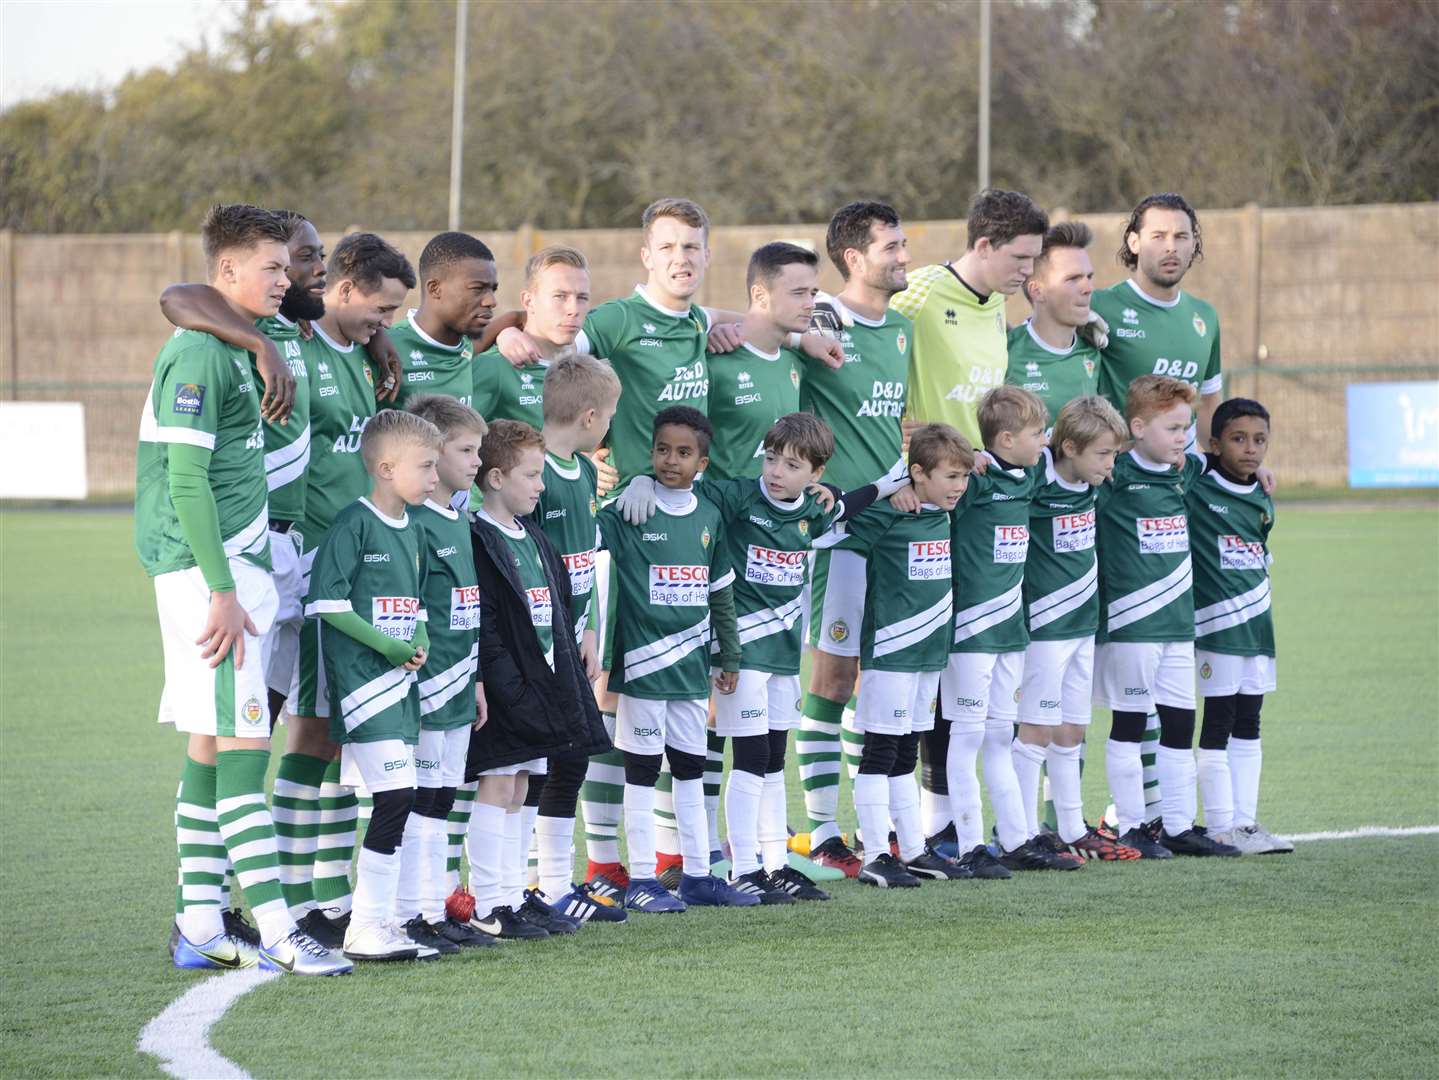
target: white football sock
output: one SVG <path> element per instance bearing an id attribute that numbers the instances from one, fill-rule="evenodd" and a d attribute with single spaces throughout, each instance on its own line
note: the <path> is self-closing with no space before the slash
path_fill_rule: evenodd
<path id="1" fill-rule="evenodd" d="M 859 827 L 865 837 L 880 837 L 879 843 L 866 848 L 865 859 L 869 861 L 889 851 L 886 841 L 889 830 L 889 777 L 880 774 L 858 773 L 852 783 L 853 795 Z"/>
<path id="2" fill-rule="evenodd" d="M 421 879 L 421 901 L 420 914 L 428 923 L 435 924 L 442 922 L 445 917 L 445 901 L 450 891 L 446 868 L 448 856 L 448 820 L 423 816 L 419 818 L 420 824 L 420 845 L 423 852 Z"/>
<path id="3" fill-rule="evenodd" d="M 926 836 L 933 836 L 942 831 L 953 820 L 948 796 L 938 794 L 927 789 L 920 789 L 920 809 L 922 824 Z"/>
<path id="4" fill-rule="evenodd" d="M 727 780 L 724 799 L 726 826 L 731 847 L 732 877 L 736 878 L 759 868 L 757 861 L 759 850 L 759 818 L 765 783 L 762 777 L 740 769 L 731 769 Z"/>
<path id="5" fill-rule="evenodd" d="M 1261 739 L 1239 739 L 1231 736 L 1228 742 L 1228 760 L 1232 780 L 1233 802 L 1233 826 L 1237 828 L 1254 826 L 1257 820 L 1257 807 L 1262 761 Z"/>
<path id="6" fill-rule="evenodd" d="M 396 918 L 395 905 L 399 882 L 401 851 L 383 854 L 362 846 L 356 861 L 356 878 L 351 907 L 351 926 L 367 927 L 384 925 L 394 922 Z"/>
<path id="7" fill-rule="evenodd" d="M 925 839 L 921 818 L 918 784 L 913 772 L 902 775 L 888 777 L 889 810 L 895 827 L 901 861 L 906 862 L 918 857 L 924 851 Z"/>
<path id="8" fill-rule="evenodd" d="M 1196 767 L 1193 750 L 1171 748 L 1160 744 L 1156 751 L 1156 766 L 1159 777 L 1161 797 L 1160 804 L 1164 831 L 1171 836 L 1176 836 L 1192 828 L 1197 810 Z"/>
<path id="9" fill-rule="evenodd" d="M 1233 790 L 1227 751 L 1201 748 L 1196 751 L 1198 780 L 1204 811 L 1206 827 L 1209 833 L 1228 833 L 1233 826 L 1234 813 Z"/>
<path id="10" fill-rule="evenodd" d="M 1106 771 L 1117 818 L 1117 830 L 1120 836 L 1144 823 L 1145 802 L 1140 743 L 1109 739 L 1106 744 Z"/>
<path id="11" fill-rule="evenodd" d="M 504 903 L 502 871 L 506 814 L 504 808 L 476 800 L 473 804 L 466 841 L 467 855 L 470 863 L 469 886 L 475 898 L 475 912 L 482 918 Z"/>
<path id="12" fill-rule="evenodd" d="M 781 771 L 766 774 L 763 781 L 758 824 L 758 836 L 762 858 L 762 868 L 771 873 L 779 871 L 787 865 L 788 856 L 787 847 L 788 834 L 786 814 L 787 806 L 785 773 Z"/>
<path id="13" fill-rule="evenodd" d="M 985 731 L 982 721 L 952 721 L 946 763 L 950 807 L 958 838 L 958 849 L 961 855 L 984 843 L 981 793 L 977 772 L 977 759 L 984 740 Z"/>
<path id="14" fill-rule="evenodd" d="M 996 827 L 1000 844 L 1005 851 L 1011 851 L 1024 844 L 1028 838 L 1025 812 L 1022 803 L 1018 780 L 1015 773 L 1011 748 L 1013 737 L 1013 724 L 1007 720 L 986 720 L 982 745 L 985 784 L 996 819 Z"/>
<path id="15" fill-rule="evenodd" d="M 653 879 L 656 875 L 655 818 L 654 811 L 656 798 L 654 788 L 626 783 L 624 787 L 624 823 L 630 876 L 636 880 Z"/>
<path id="16" fill-rule="evenodd" d="M 709 876 L 709 840 L 703 779 L 685 780 L 673 779 L 673 796 L 676 822 L 683 865 L 683 873 L 688 876 Z"/>
<path id="17" fill-rule="evenodd" d="M 524 858 L 522 868 L 522 888 L 537 887 L 537 851 L 535 847 L 535 825 L 538 815 L 538 806 L 522 806 L 520 810 L 520 843 Z"/>
<path id="18" fill-rule="evenodd" d="M 521 842 L 522 824 L 522 812 L 518 811 L 506 812 L 504 824 L 504 844 L 501 861 L 502 887 L 502 903 L 518 910 L 524 902 L 524 890 L 527 853 Z"/>
<path id="19" fill-rule="evenodd" d="M 535 826 L 538 849 L 539 889 L 552 904 L 570 892 L 574 858 L 573 843 L 575 828 L 575 817 L 537 816 Z"/>
<path id="20" fill-rule="evenodd" d="M 1045 750 L 1051 796 L 1056 816 L 1057 830 L 1064 843 L 1073 843 L 1087 832 L 1083 816 L 1080 766 L 1081 746 L 1062 747 L 1052 742 Z"/>
<path id="21" fill-rule="evenodd" d="M 421 912 L 424 887 L 424 854 L 421 836 L 421 816 L 411 813 L 406 821 L 400 853 L 399 880 L 395 911 L 397 919 L 403 923 Z"/>
<path id="22" fill-rule="evenodd" d="M 1026 819 L 1027 837 L 1033 837 L 1039 833 L 1038 806 L 1041 771 L 1045 758 L 1045 746 L 1026 743 L 1016 737 L 1011 744 L 1012 763 L 1018 784 Z"/>

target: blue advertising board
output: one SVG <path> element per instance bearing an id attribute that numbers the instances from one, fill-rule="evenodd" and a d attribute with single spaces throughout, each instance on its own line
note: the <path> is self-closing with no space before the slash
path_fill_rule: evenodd
<path id="1" fill-rule="evenodd" d="M 1439 487 L 1439 381 L 1350 384 L 1347 389 L 1349 487 Z"/>

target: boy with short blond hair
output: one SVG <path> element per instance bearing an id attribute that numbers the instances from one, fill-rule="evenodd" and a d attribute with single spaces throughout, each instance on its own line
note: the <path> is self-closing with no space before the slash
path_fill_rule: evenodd
<path id="1" fill-rule="evenodd" d="M 1048 766 L 1059 839 L 1069 853 L 1088 859 L 1137 859 L 1140 853 L 1087 826 L 1083 816 L 1080 781 L 1082 740 L 1090 720 L 1094 645 L 1099 616 L 1095 528 L 1095 491 L 1109 476 L 1127 432 L 1123 419 L 1105 399 L 1092 395 L 1075 398 L 1061 408 L 1042 458 L 1043 480 L 1030 505 L 1028 553 L 1024 569 L 1024 611 L 1029 640 L 1024 656 L 1016 737 L 1012 745 L 1013 763 L 1021 791 L 1030 839 L 1040 836 L 1037 807 L 1041 768 Z"/>
<path id="2" fill-rule="evenodd" d="M 979 402 L 978 425 L 985 444 L 986 471 L 973 479 L 954 514 L 953 539 L 955 611 L 949 659 L 941 684 L 943 716 L 950 722 L 944 763 L 960 861 L 978 878 L 1005 878 L 1011 870 L 1073 869 L 1080 861 L 1060 856 L 1029 836 L 1011 751 L 1027 636 L 1023 610 L 1024 567 L 1028 551 L 1030 504 L 1039 481 L 1037 467 L 1045 441 L 1046 409 L 1035 395 L 1018 387 L 1002 386 L 989 390 Z M 983 754 L 985 784 L 994 810 L 1001 854 L 997 861 L 986 846 L 976 765 Z"/>
<path id="3" fill-rule="evenodd" d="M 421 599 L 428 616 L 430 645 L 426 663 L 418 673 L 420 730 L 416 753 L 416 800 L 405 826 L 398 911 L 407 934 L 416 942 L 449 954 L 457 948 L 491 943 L 491 939 L 446 913 L 447 821 L 464 774 L 470 729 L 477 718 L 479 595 L 471 549 L 469 522 L 465 510 L 479 464 L 479 447 L 488 427 L 478 413 L 455 397 L 436 394 L 409 398 L 407 411 L 432 423 L 440 431 L 442 442 L 436 468 L 438 483 L 433 494 L 410 511 L 423 548 L 426 570 Z"/>
<path id="4" fill-rule="evenodd" d="M 350 921 L 345 933 L 345 954 L 353 960 L 388 961 L 434 957 L 438 949 L 412 941 L 396 919 L 401 866 L 399 850 L 416 792 L 415 748 L 420 734 L 419 700 L 414 686 L 428 656 L 427 614 L 421 598 L 427 555 L 408 508 L 422 503 L 434 492 L 441 437 L 435 426 L 415 415 L 387 408 L 366 424 L 358 449 L 372 484 L 370 492 L 339 512 L 315 555 L 305 613 L 319 620 L 319 643 L 327 680 L 331 738 L 341 746 L 340 782 L 369 792 L 373 808 L 357 864 Z"/>
<path id="5" fill-rule="evenodd" d="M 596 637 L 597 469 L 588 455 L 601 445 L 621 394 L 620 381 L 606 362 L 566 350 L 549 365 L 544 405 L 544 489 L 529 519 L 552 541 L 568 572 L 575 642 L 587 677 L 593 680 L 600 673 Z M 591 763 L 587 754 L 570 752 L 551 756 L 545 778 L 532 777 L 524 814 L 535 814 L 539 895 L 564 915 L 582 921 L 618 922 L 626 919 L 623 907 L 599 895 L 586 883 L 573 883 L 573 844 L 577 803 Z M 606 832 L 613 839 L 623 796 L 623 788 L 606 784 L 613 801 L 598 807 L 586 802 L 586 830 Z M 594 759 L 615 769 L 624 768 L 620 754 L 610 747 Z"/>
<path id="6" fill-rule="evenodd" d="M 1099 557 L 1100 621 L 1095 662 L 1093 704 L 1112 710 L 1112 729 L 1106 749 L 1106 767 L 1117 816 L 1121 842 L 1140 851 L 1143 857 L 1238 855 L 1239 851 L 1195 828 L 1196 801 L 1193 579 L 1185 495 L 1204 470 L 1204 460 L 1184 452 L 1197 393 L 1189 383 L 1168 376 L 1144 375 L 1129 384 L 1125 409 L 1132 445 L 1118 460 L 1098 499 L 1097 521 Z M 1161 793 L 1162 829 L 1156 838 L 1145 829 L 1141 744 L 1150 707 L 1159 714 L 1160 736 L 1156 757 Z"/>
<path id="7" fill-rule="evenodd" d="M 947 654 L 952 610 L 950 513 L 963 495 L 973 462 L 973 451 L 962 435 L 948 425 L 932 424 L 917 429 L 910 444 L 908 471 L 921 510 L 916 514 L 904 513 L 883 498 L 815 543 L 821 549 L 840 545 L 866 556 L 866 584 L 856 725 L 864 737 L 864 749 L 853 786 L 855 807 L 866 849 L 859 881 L 884 888 L 919 886 L 920 876 L 943 880 L 969 875 L 933 851 L 924 836 L 914 775 L 920 736 L 933 725 L 936 693 Z M 890 853 L 886 841 L 892 819 L 899 845 L 899 860 Z"/>

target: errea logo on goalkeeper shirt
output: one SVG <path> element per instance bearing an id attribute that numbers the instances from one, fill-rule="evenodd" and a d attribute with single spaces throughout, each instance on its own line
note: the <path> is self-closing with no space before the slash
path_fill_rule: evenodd
<path id="1" fill-rule="evenodd" d="M 649 604 L 661 606 L 707 606 L 709 591 L 709 566 L 702 565 L 652 565 L 649 569 Z"/>
<path id="2" fill-rule="evenodd" d="M 1000 525 L 994 527 L 993 560 L 995 564 L 1008 564 L 1023 563 L 1026 559 L 1029 540 L 1029 529 L 1022 525 Z"/>
<path id="3" fill-rule="evenodd" d="M 932 580 L 951 577 L 951 540 L 910 541 L 908 552 L 908 580 Z"/>
<path id="4" fill-rule="evenodd" d="M 1135 519 L 1140 554 L 1168 554 L 1187 553 L 1189 549 L 1187 526 L 1187 518 L 1184 514 L 1165 517 L 1150 518 L 1144 517 Z"/>

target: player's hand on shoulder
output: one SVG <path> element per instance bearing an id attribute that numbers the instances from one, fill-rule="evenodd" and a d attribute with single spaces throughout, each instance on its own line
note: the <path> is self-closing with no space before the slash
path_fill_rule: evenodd
<path id="1" fill-rule="evenodd" d="M 296 384 L 293 374 L 281 356 L 273 340 L 261 335 L 261 344 L 256 356 L 256 366 L 264 386 L 260 407 L 262 418 L 269 422 L 283 425 L 287 421 L 294 403 Z"/>
<path id="2" fill-rule="evenodd" d="M 220 666 L 233 647 L 236 668 L 244 665 L 244 633 L 257 634 L 256 627 L 246 611 L 239 603 L 234 591 L 212 592 L 206 622 L 201 634 L 195 643 L 202 646 L 202 659 L 210 660 L 211 669 Z"/>
<path id="3" fill-rule="evenodd" d="M 503 357 L 515 367 L 523 367 L 539 362 L 543 357 L 533 338 L 524 331 L 516 327 L 508 327 L 500 332 L 496 340 L 495 345 Z"/>
<path id="4" fill-rule="evenodd" d="M 638 475 L 632 478 L 625 490 L 616 501 L 616 505 L 624 520 L 630 525 L 643 526 L 655 514 L 657 507 L 655 491 L 656 481 L 648 475 Z"/>
<path id="5" fill-rule="evenodd" d="M 926 425 L 925 421 L 909 419 L 901 421 L 902 445 L 900 454 L 907 455 L 912 437 L 915 432 Z"/>
<path id="6" fill-rule="evenodd" d="M 727 672 L 721 671 L 714 676 L 713 682 L 716 689 L 719 693 L 727 695 L 734 693 L 737 686 L 738 672 Z"/>
<path id="7" fill-rule="evenodd" d="M 744 342 L 740 323 L 719 323 L 712 327 L 707 337 L 707 349 L 710 353 L 725 354 L 732 352 L 738 348 Z"/>
<path id="8" fill-rule="evenodd" d="M 1101 351 L 1107 348 L 1109 327 L 1105 319 L 1097 312 L 1091 309 L 1088 320 L 1085 324 L 1078 329 L 1078 335 L 1095 348 Z"/>
<path id="9" fill-rule="evenodd" d="M 843 366 L 844 360 L 843 348 L 839 341 L 832 337 L 810 330 L 801 335 L 800 343 L 801 351 L 806 355 L 825 364 L 832 369 L 837 370 Z"/>
<path id="10" fill-rule="evenodd" d="M 984 452 L 974 454 L 974 460 L 970 471 L 974 475 L 984 475 L 988 470 L 990 460 Z"/>
<path id="11" fill-rule="evenodd" d="M 1255 472 L 1255 476 L 1261 488 L 1266 495 L 1272 495 L 1277 486 L 1277 478 L 1274 472 L 1266 466 L 1260 466 Z"/>
<path id="12" fill-rule="evenodd" d="M 609 448 L 599 448 L 588 455 L 591 461 L 595 464 L 597 471 L 597 498 L 603 499 L 617 486 L 619 479 L 618 471 L 609 463 L 610 452 Z"/>
<path id="13" fill-rule="evenodd" d="M 903 513 L 918 513 L 921 508 L 921 501 L 915 492 L 912 486 L 904 486 L 896 491 L 890 498 L 890 505 L 895 509 Z"/>
<path id="14" fill-rule="evenodd" d="M 826 514 L 832 511 L 836 501 L 833 491 L 820 482 L 813 482 L 805 490 L 815 497 Z"/>

